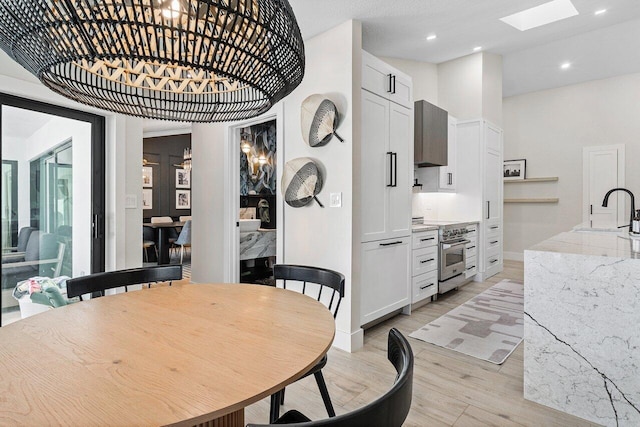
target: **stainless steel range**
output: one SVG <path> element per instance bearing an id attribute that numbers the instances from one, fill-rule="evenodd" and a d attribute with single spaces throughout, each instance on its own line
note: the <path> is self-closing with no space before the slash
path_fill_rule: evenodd
<path id="1" fill-rule="evenodd" d="M 451 290 L 459 287 L 473 280 L 472 277 L 466 278 L 466 257 L 467 245 L 471 241 L 465 237 L 469 231 L 469 227 L 477 223 L 443 221 L 424 221 L 425 225 L 439 226 L 439 245 L 438 294 L 442 294 Z"/>

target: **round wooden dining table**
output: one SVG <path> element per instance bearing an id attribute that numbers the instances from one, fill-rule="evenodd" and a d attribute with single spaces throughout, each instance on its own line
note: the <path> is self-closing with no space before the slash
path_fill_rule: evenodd
<path id="1" fill-rule="evenodd" d="M 326 307 L 314 299 L 296 292 L 267 286 L 236 284 L 174 284 L 93 299 L 54 309 L 0 328 L 0 425 L 139 426 L 177 425 L 194 426 L 244 426 L 244 407 L 274 393 L 297 379 L 318 362 L 331 346 L 335 331 L 334 319 Z"/>

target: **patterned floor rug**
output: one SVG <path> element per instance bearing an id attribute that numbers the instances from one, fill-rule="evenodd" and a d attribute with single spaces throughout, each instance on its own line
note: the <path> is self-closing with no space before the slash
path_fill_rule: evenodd
<path id="1" fill-rule="evenodd" d="M 523 290 L 523 284 L 515 281 L 507 280 L 502 281 L 411 334 L 411 337 L 497 364 L 502 364 L 506 359 L 521 342 L 523 335 L 523 309 L 524 305 Z"/>

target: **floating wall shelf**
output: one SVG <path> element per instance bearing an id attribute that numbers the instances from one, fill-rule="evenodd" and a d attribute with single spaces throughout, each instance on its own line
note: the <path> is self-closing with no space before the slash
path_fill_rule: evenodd
<path id="1" fill-rule="evenodd" d="M 556 198 L 522 198 L 518 199 L 504 199 L 504 203 L 558 203 L 560 199 Z"/>
<path id="2" fill-rule="evenodd" d="M 539 178 L 529 178 L 522 180 L 505 180 L 504 183 L 523 183 L 542 182 L 552 182 L 557 181 L 560 179 L 557 177 L 541 177 Z"/>

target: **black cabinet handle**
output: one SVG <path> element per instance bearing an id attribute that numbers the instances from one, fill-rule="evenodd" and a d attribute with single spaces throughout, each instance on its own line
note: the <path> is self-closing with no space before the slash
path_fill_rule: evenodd
<path id="1" fill-rule="evenodd" d="M 397 153 L 392 153 L 393 163 L 394 178 L 392 187 L 397 187 Z"/>
<path id="2" fill-rule="evenodd" d="M 474 265 L 470 267 L 465 270 L 468 271 L 473 269 L 477 266 Z"/>
<path id="3" fill-rule="evenodd" d="M 490 201 L 487 201 L 487 218 L 485 219 L 490 219 Z"/>
<path id="4" fill-rule="evenodd" d="M 392 176 L 393 170 L 393 154 L 394 153 L 390 152 L 385 153 L 389 156 L 389 181 L 387 185 L 385 186 L 389 187 L 393 187 L 393 174 Z"/>
<path id="5" fill-rule="evenodd" d="M 593 206 L 591 203 L 590 208 L 590 214 L 593 214 Z"/>
<path id="6" fill-rule="evenodd" d="M 392 77 L 393 88 L 392 86 L 392 94 L 395 94 L 396 92 L 396 77 L 394 74 Z"/>
<path id="7" fill-rule="evenodd" d="M 491 241 L 490 244 L 494 244 L 498 243 L 498 241 Z"/>
<path id="8" fill-rule="evenodd" d="M 473 249 L 477 246 L 473 245 L 475 246 L 471 246 L 466 249 Z"/>
<path id="9" fill-rule="evenodd" d="M 389 86 L 387 92 L 389 93 L 393 93 L 393 76 L 392 74 L 388 74 L 388 78 Z"/>
<path id="10" fill-rule="evenodd" d="M 491 259 L 490 263 L 493 264 L 499 261 L 496 259 L 492 260 Z"/>
<path id="11" fill-rule="evenodd" d="M 400 241 L 397 241 L 395 242 L 385 243 L 381 243 L 378 245 L 383 246 L 389 246 L 401 244 L 404 242 Z"/>
<path id="12" fill-rule="evenodd" d="M 499 228 L 499 226 L 491 226 L 490 229 L 493 230 L 494 230 Z"/>
<path id="13" fill-rule="evenodd" d="M 422 242 L 431 240 L 435 240 L 435 237 L 430 237 L 432 238 L 426 238 L 419 240 Z"/>
<path id="14" fill-rule="evenodd" d="M 421 263 L 422 264 L 433 261 L 435 261 L 435 259 L 433 258 L 429 259 L 420 261 Z"/>
<path id="15" fill-rule="evenodd" d="M 432 286 L 434 286 L 434 283 L 431 283 L 431 284 L 420 287 L 421 290 L 423 290 Z"/>
<path id="16" fill-rule="evenodd" d="M 448 173 L 448 185 L 452 185 L 452 173 Z"/>

